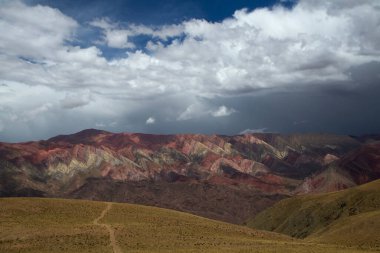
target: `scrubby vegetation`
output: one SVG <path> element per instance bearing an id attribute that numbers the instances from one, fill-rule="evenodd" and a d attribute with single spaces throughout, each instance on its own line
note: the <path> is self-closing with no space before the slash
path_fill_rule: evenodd
<path id="1" fill-rule="evenodd" d="M 248 226 L 258 229 L 262 229 L 281 233 L 295 237 L 304 238 L 309 242 L 330 243 L 365 248 L 370 248 L 380 250 L 380 179 L 379 180 L 354 188 L 332 193 L 300 196 L 283 200 L 259 214 L 253 219 L 248 222 Z"/>
<path id="2" fill-rule="evenodd" d="M 109 248 L 108 232 L 99 227 L 92 224 L 92 222 L 101 212 L 104 208 L 104 203 L 85 201 L 75 201 L 65 200 L 26 198 L 12 198 L 8 199 L 0 199 L 0 252 L 60 252 L 107 252 Z"/>
<path id="3" fill-rule="evenodd" d="M 212 220 L 180 212 L 158 208 L 137 205 L 71 200 L 28 198 L 9 198 L 0 200 L 0 253 L 27 252 L 31 253 L 58 252 L 112 252 L 115 248 L 110 245 L 110 233 L 102 224 L 109 225 L 116 238 L 117 248 L 124 252 L 250 252 L 312 252 L 320 253 L 331 252 L 366 252 L 359 249 L 333 245 L 322 244 L 317 240 L 313 242 L 306 242 L 276 233 L 255 230 L 250 228 Z"/>

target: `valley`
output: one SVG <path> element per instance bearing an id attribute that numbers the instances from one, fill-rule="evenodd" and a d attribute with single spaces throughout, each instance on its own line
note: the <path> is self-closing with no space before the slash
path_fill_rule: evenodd
<path id="1" fill-rule="evenodd" d="M 233 136 L 184 134 L 180 135 L 156 135 L 132 133 L 113 133 L 92 129 L 69 135 L 63 135 L 40 141 L 21 143 L 0 143 L 0 196 L 6 197 L 19 196 L 72 198 L 92 200 L 122 202 L 155 206 L 183 211 L 210 218 L 239 224 L 243 224 L 249 218 L 282 199 L 297 195 L 334 191 L 352 187 L 380 178 L 379 159 L 380 143 L 375 136 L 357 138 L 348 136 L 317 134 L 284 135 L 276 134 L 250 134 Z"/>
<path id="2" fill-rule="evenodd" d="M 380 143 L 377 136 L 365 136 L 359 137 L 316 134 L 283 135 L 277 134 L 249 134 L 233 136 L 213 135 L 153 135 L 133 133 L 113 133 L 90 129 L 75 134 L 58 136 L 47 140 L 21 143 L 0 143 L 0 252 L 115 252 L 311 252 L 375 252 L 380 250 L 379 232 L 380 188 Z"/>

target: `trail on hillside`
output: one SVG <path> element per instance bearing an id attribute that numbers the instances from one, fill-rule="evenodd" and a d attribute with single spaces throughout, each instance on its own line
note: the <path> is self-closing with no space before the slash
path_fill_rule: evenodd
<path id="1" fill-rule="evenodd" d="M 114 231 L 112 227 L 108 224 L 104 223 L 99 223 L 99 222 L 107 213 L 112 207 L 112 203 L 107 203 L 106 207 L 105 208 L 102 212 L 99 217 L 96 218 L 93 222 L 94 225 L 96 225 L 104 227 L 108 230 L 110 239 L 110 245 L 112 246 L 113 250 L 114 253 L 122 253 L 122 251 L 119 246 L 116 240 Z"/>

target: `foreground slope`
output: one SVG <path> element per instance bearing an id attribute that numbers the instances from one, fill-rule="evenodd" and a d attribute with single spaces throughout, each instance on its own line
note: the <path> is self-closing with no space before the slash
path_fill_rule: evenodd
<path id="1" fill-rule="evenodd" d="M 9 198 L 0 200 L 0 253 L 25 252 L 35 253 L 54 252 L 112 252 L 116 253 L 125 252 L 310 252 L 310 248 L 315 252 L 369 252 L 354 248 L 305 242 L 275 233 L 254 230 L 249 228 L 207 219 L 185 213 L 152 207 L 124 204 L 71 200 L 24 198 Z"/>
<path id="2" fill-rule="evenodd" d="M 357 246 L 377 249 L 379 252 L 380 248 L 380 210 L 376 210 L 378 211 L 367 212 L 356 215 L 343 218 L 336 222 L 334 222 L 328 226 L 320 230 L 306 239 L 309 241 L 314 242 L 331 243 L 335 244 L 351 246 Z"/>
<path id="3" fill-rule="evenodd" d="M 380 249 L 380 179 L 357 187 L 333 193 L 298 196 L 289 199 L 283 200 L 259 214 L 252 220 L 248 222 L 249 226 L 259 229 L 278 232 L 295 237 L 302 238 L 306 237 L 308 241 L 333 243 L 349 245 L 354 245 Z"/>

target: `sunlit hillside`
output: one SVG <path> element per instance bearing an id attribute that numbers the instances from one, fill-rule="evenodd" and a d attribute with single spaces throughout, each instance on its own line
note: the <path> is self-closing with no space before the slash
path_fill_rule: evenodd
<path id="1" fill-rule="evenodd" d="M 300 196 L 283 200 L 259 214 L 253 219 L 248 222 L 249 227 L 281 233 L 295 237 L 302 238 L 306 241 L 313 242 L 328 243 L 374 249 L 380 250 L 380 179 L 354 188 L 331 193 Z"/>
<path id="2" fill-rule="evenodd" d="M 314 252 L 363 252 L 357 249 L 320 244 L 308 243 L 279 234 L 251 229 L 246 227 L 225 223 L 175 211 L 146 206 L 75 200 L 68 200 L 27 198 L 5 198 L 0 200 L 0 252 L 4 253 L 23 252 L 37 253 L 50 252 L 199 252 L 308 252 L 312 248 Z"/>

